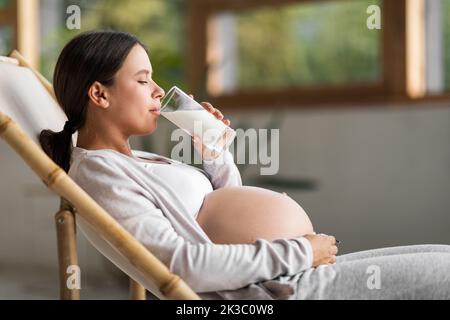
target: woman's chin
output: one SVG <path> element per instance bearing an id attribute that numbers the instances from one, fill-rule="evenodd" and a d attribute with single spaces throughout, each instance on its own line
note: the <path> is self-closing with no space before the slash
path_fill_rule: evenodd
<path id="1" fill-rule="evenodd" d="M 143 127 L 138 130 L 135 130 L 138 132 L 134 134 L 136 135 L 141 136 L 152 134 L 157 128 L 157 126 L 156 122 L 151 122 L 153 123 L 147 124 L 147 125 Z"/>
<path id="2" fill-rule="evenodd" d="M 149 129 L 147 129 L 145 133 L 146 135 L 151 134 L 156 131 L 157 127 L 156 123 L 154 126 L 153 126 Z"/>

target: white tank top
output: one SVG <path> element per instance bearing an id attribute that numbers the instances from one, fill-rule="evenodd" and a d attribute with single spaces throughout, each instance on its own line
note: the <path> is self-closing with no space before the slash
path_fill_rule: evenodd
<path id="1" fill-rule="evenodd" d="M 178 198 L 184 205 L 189 214 L 196 218 L 201 207 L 206 194 L 213 191 L 213 187 L 205 171 L 201 169 L 167 158 L 161 157 L 151 157 L 142 153 L 141 152 L 137 158 L 145 167 L 170 185 L 178 196 Z"/>

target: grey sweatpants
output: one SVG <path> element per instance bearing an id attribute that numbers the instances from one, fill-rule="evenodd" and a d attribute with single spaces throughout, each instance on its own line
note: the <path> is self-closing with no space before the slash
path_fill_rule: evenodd
<path id="1" fill-rule="evenodd" d="M 412 245 L 414 246 L 391 247 L 357 252 L 338 256 L 335 265 L 325 265 L 309 269 L 298 275 L 295 282 L 297 286 L 293 299 L 450 299 L 450 245 Z"/>

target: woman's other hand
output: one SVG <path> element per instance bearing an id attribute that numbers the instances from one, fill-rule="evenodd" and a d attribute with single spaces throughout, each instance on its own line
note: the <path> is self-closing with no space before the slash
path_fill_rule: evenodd
<path id="1" fill-rule="evenodd" d="M 231 122 L 231 121 L 223 116 L 222 112 L 218 109 L 213 107 L 211 103 L 207 102 L 201 102 L 202 107 L 209 112 L 214 115 L 217 119 L 222 121 L 225 125 L 230 126 Z M 194 96 L 191 94 L 188 95 L 193 99 L 194 99 Z"/>
<path id="2" fill-rule="evenodd" d="M 191 138 L 195 149 L 197 150 L 204 160 L 211 160 L 216 159 L 219 155 L 218 153 L 207 148 L 202 142 L 199 136 L 195 136 Z M 205 110 L 206 110 L 215 116 L 217 119 L 222 121 L 225 125 L 229 126 L 232 122 L 228 119 L 224 117 L 220 110 L 217 109 L 213 107 L 210 103 L 206 102 L 201 102 L 201 104 Z M 194 99 L 194 97 L 191 93 L 189 96 Z"/>
<path id="3" fill-rule="evenodd" d="M 215 116 L 217 119 L 222 121 L 225 125 L 230 126 L 231 122 L 229 119 L 225 118 L 219 109 L 213 107 L 210 103 L 206 102 L 201 102 L 201 104 L 205 110 L 206 110 Z"/>
<path id="4" fill-rule="evenodd" d="M 336 244 L 336 240 L 334 236 L 322 235 L 310 234 L 312 235 L 304 235 L 305 238 L 310 241 L 313 251 L 313 268 L 323 264 L 334 264 L 336 261 L 336 257 L 338 250 Z"/>
<path id="5" fill-rule="evenodd" d="M 203 160 L 212 160 L 216 159 L 219 155 L 217 152 L 206 147 L 202 142 L 199 136 L 195 135 L 196 136 L 192 137 L 192 142 L 196 151 L 200 154 Z"/>

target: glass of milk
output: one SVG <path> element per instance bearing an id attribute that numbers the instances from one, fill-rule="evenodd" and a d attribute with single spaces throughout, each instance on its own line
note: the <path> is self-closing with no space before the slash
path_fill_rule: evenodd
<path id="1" fill-rule="evenodd" d="M 204 146 L 219 155 L 230 146 L 236 135 L 235 131 L 209 112 L 201 105 L 180 89 L 174 85 L 167 93 L 161 102 L 161 115 L 193 137 L 195 135 L 200 137 Z"/>

